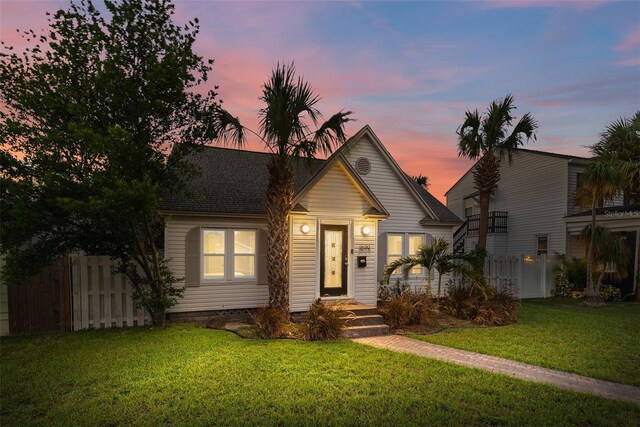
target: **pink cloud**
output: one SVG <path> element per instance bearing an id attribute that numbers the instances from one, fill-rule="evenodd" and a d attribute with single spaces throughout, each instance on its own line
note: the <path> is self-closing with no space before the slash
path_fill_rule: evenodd
<path id="1" fill-rule="evenodd" d="M 614 50 L 623 52 L 632 50 L 640 48 L 640 28 L 636 28 L 625 36 L 622 42 L 614 48 Z"/>
<path id="2" fill-rule="evenodd" d="M 617 65 L 626 66 L 640 66 L 640 57 L 636 57 L 638 58 L 630 58 L 626 59 L 616 62 Z"/>
<path id="3" fill-rule="evenodd" d="M 606 4 L 615 1 L 613 0 L 530 0 L 490 0 L 488 1 L 478 2 L 483 8 L 545 8 L 571 8 L 579 11 L 594 9 Z"/>

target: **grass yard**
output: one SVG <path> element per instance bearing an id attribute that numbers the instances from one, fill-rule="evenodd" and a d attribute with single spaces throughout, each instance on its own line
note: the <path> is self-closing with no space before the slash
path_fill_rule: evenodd
<path id="1" fill-rule="evenodd" d="M 611 303 L 599 308 L 584 307 L 571 299 L 524 300 L 518 307 L 517 323 L 509 326 L 488 328 L 470 328 L 448 329 L 432 335 L 418 335 L 412 337 L 433 343 L 502 357 L 537 365 L 597 378 L 640 386 L 640 303 Z"/>
<path id="2" fill-rule="evenodd" d="M 640 417 L 640 407 L 567 391 L 405 354 L 398 354 L 346 341 L 316 343 L 282 340 L 247 340 L 230 333 L 181 324 L 162 329 L 137 328 L 93 331 L 32 338 L 2 340 L 0 351 L 0 422 L 1 426 L 48 425 L 236 425 L 241 424 L 280 425 L 304 424 L 353 425 L 636 425 Z"/>

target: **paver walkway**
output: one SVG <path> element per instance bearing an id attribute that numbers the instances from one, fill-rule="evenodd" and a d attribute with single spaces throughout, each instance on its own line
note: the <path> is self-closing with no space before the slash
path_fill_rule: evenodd
<path id="1" fill-rule="evenodd" d="M 640 405 L 640 387 L 596 379 L 501 358 L 429 343 L 407 337 L 395 335 L 380 336 L 354 339 L 355 342 L 400 352 L 410 353 L 426 357 L 447 361 L 458 364 L 504 374 L 525 380 L 552 384 L 558 387 L 601 396 L 607 398 L 630 402 Z"/>

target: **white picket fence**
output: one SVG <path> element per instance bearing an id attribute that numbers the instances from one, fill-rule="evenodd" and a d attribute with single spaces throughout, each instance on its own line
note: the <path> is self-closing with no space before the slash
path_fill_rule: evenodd
<path id="1" fill-rule="evenodd" d="M 77 330 L 93 328 L 106 328 L 150 324 L 150 318 L 144 310 L 136 308 L 132 296 L 131 286 L 123 275 L 114 272 L 114 266 L 109 257 L 99 256 L 71 255 L 72 273 L 72 294 L 73 330 Z"/>
<path id="2" fill-rule="evenodd" d="M 545 255 L 537 256 L 525 255 L 495 256 L 489 255 L 485 261 L 485 276 L 491 285 L 498 289 L 507 286 L 512 286 L 516 296 L 521 299 L 526 298 L 545 298 L 550 296 L 550 292 L 554 285 L 553 268 L 554 259 Z"/>

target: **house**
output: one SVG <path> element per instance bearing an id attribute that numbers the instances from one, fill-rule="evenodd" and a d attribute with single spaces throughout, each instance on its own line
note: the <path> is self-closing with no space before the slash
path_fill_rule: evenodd
<path id="1" fill-rule="evenodd" d="M 405 174 L 369 126 L 365 126 L 326 160 L 301 160 L 295 163 L 295 196 L 290 217 L 290 311 L 304 312 L 315 299 L 349 298 L 364 304 L 376 305 L 378 285 L 383 276 L 383 267 L 391 260 L 414 253 L 420 245 L 440 236 L 451 242 L 452 230 L 463 222 L 434 197 Z M 206 148 L 191 159 L 203 172 L 190 183 L 190 192 L 196 196 L 167 195 L 163 211 L 168 217 L 165 235 L 165 255 L 176 277 L 184 277 L 185 293 L 171 313 L 207 313 L 260 307 L 268 302 L 266 252 L 266 201 L 267 165 L 271 154 L 221 148 Z M 424 284 L 425 271 L 418 267 L 409 272 L 412 285 Z"/>
<path id="2" fill-rule="evenodd" d="M 556 252 L 581 257 L 585 256 L 585 247 L 578 235 L 590 219 L 590 211 L 584 211 L 572 201 L 582 173 L 589 162 L 587 158 L 526 149 L 519 149 L 514 153 L 510 162 L 505 158 L 500 167 L 501 179 L 490 198 L 489 231 L 487 238 L 487 251 L 494 255 L 526 255 L 531 256 L 552 255 Z M 461 216 L 465 222 L 454 232 L 454 249 L 460 253 L 474 248 L 477 241 L 479 220 L 478 191 L 474 188 L 472 167 L 446 193 L 447 207 L 454 213 Z M 633 213 L 640 211 L 639 205 L 632 205 L 620 194 L 597 211 L 600 223 L 608 226 L 627 240 L 634 258 L 627 276 L 632 281 L 638 268 L 638 237 L 640 233 L 640 214 Z M 622 291 L 634 289 L 631 281 Z"/>

